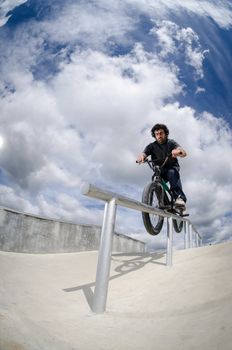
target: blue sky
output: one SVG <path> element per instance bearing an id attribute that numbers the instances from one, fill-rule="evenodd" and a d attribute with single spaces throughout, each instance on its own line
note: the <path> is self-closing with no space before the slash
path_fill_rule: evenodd
<path id="1" fill-rule="evenodd" d="M 141 197 L 142 189 L 152 174 L 144 167 L 137 167 L 134 161 L 138 153 L 151 141 L 149 129 L 157 122 L 166 123 L 170 129 L 170 136 L 179 142 L 188 152 L 188 158 L 181 160 L 181 172 L 183 185 L 188 197 L 188 207 L 192 220 L 203 234 L 207 243 L 231 239 L 231 199 L 228 195 L 232 189 L 231 181 L 232 169 L 230 162 L 232 151 L 231 115 L 232 105 L 231 86 L 232 58 L 232 13 L 229 1 L 163 1 L 128 0 L 124 1 L 38 1 L 4 0 L 0 9 L 0 68 L 1 72 L 0 91 L 0 128 L 1 204 L 34 213 L 79 222 L 101 224 L 103 206 L 80 195 L 80 188 L 84 181 L 89 181 L 125 194 L 137 199 Z M 144 233 L 140 216 L 130 211 L 118 210 L 117 230 L 148 241 L 150 245 L 157 247 L 164 245 L 164 237 L 157 238 L 149 237 Z"/>

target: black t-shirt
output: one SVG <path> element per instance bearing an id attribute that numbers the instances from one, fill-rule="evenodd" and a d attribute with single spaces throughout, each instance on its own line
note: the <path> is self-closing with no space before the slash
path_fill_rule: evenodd
<path id="1" fill-rule="evenodd" d="M 158 165 L 162 165 L 167 155 L 170 154 L 173 149 L 175 149 L 180 146 L 177 142 L 172 139 L 167 139 L 167 140 L 164 144 L 160 144 L 156 141 L 147 145 L 143 152 L 148 156 L 151 156 L 151 158 L 157 166 Z M 167 161 L 167 162 L 164 167 L 166 168 L 175 167 L 179 169 L 179 164 L 177 158 L 172 158 Z"/>

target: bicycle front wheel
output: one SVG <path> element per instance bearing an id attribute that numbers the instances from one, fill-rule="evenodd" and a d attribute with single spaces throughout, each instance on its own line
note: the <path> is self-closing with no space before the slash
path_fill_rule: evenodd
<path id="1" fill-rule="evenodd" d="M 159 207 L 164 205 L 164 192 L 163 187 L 159 184 L 153 182 L 149 182 L 145 187 L 142 196 L 142 201 L 143 203 L 154 207 L 155 208 L 159 208 Z M 158 235 L 161 230 L 163 226 L 164 218 L 164 217 L 156 215 L 143 212 L 142 213 L 142 217 L 144 225 L 148 233 L 152 235 Z"/>

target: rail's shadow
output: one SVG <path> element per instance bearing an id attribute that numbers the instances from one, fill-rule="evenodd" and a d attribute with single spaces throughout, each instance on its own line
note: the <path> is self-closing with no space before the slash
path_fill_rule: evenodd
<path id="1" fill-rule="evenodd" d="M 166 253 L 128 253 L 127 254 L 123 253 L 116 253 L 112 254 L 111 261 L 121 262 L 123 263 L 119 265 L 113 270 L 118 273 L 110 277 L 109 281 L 120 277 L 124 275 L 140 269 L 146 265 L 151 263 L 161 265 L 165 265 L 167 264 L 162 262 L 156 261 L 163 258 Z M 89 305 L 92 310 L 93 298 L 94 294 L 91 288 L 95 286 L 95 282 L 82 285 L 63 289 L 63 291 L 68 292 L 73 292 L 77 291 L 82 290 Z M 133 259 L 127 259 L 121 260 L 120 257 L 128 257 L 133 256 Z"/>

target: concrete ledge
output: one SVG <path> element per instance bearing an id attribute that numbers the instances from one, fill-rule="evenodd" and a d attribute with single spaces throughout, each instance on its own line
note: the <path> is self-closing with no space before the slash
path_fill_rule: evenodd
<path id="1" fill-rule="evenodd" d="M 98 250 L 100 242 L 101 227 L 94 225 L 81 225 L 38 216 L 31 214 L 21 212 L 7 208 L 0 208 L 0 250 L 5 251 L 28 253 L 60 253 L 84 251 Z M 118 252 L 146 252 L 146 244 L 142 242 L 121 234 L 115 233 L 113 243 L 113 251 Z"/>

